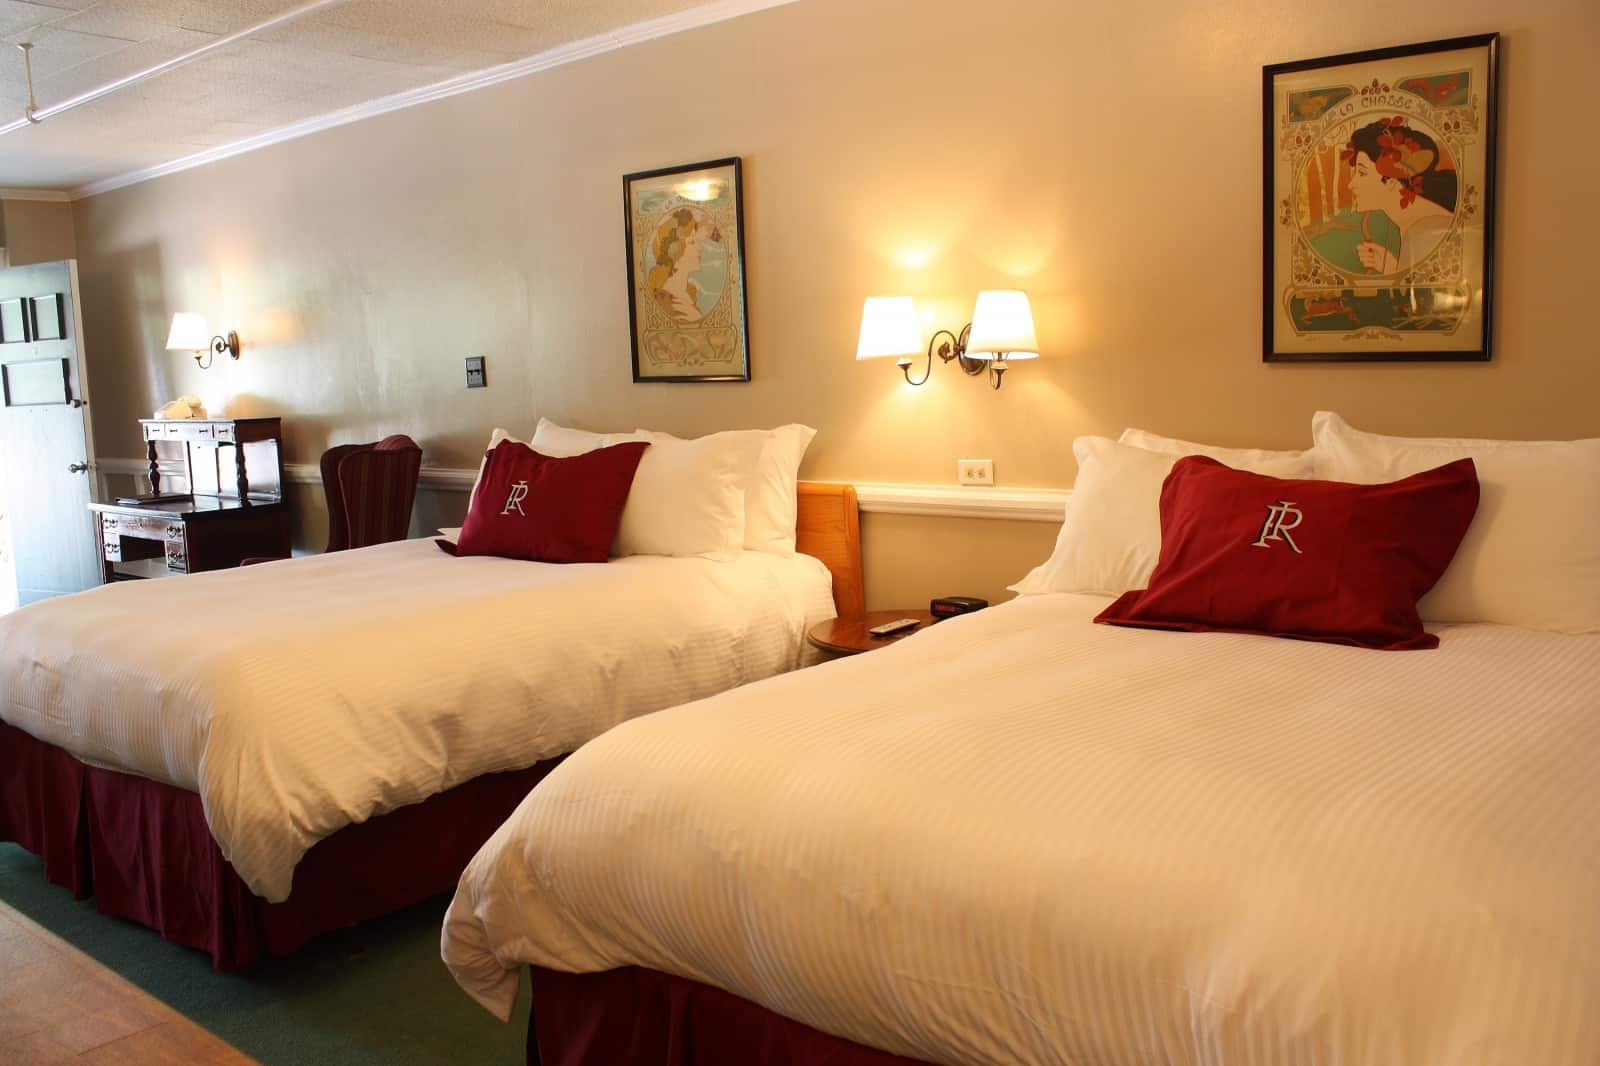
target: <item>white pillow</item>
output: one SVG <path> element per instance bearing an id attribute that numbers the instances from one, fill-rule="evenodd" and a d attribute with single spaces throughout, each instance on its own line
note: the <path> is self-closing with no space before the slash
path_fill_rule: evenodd
<path id="1" fill-rule="evenodd" d="M 565 458 L 583 454 L 618 442 L 622 436 L 615 434 L 601 434 L 561 426 L 541 416 L 532 440 L 528 442 L 533 449 L 543 455 L 554 458 Z"/>
<path id="2" fill-rule="evenodd" d="M 768 432 L 755 467 L 745 481 L 746 512 L 745 549 L 780 554 L 792 554 L 796 548 L 798 473 L 805 454 L 817 431 L 803 424 L 791 423 Z"/>
<path id="3" fill-rule="evenodd" d="M 609 445 L 641 440 L 650 444 L 640 461 L 622 516 L 613 552 L 617 555 L 707 556 L 714 558 L 731 558 L 742 550 L 745 526 L 744 495 L 741 474 L 748 465 L 747 453 L 756 451 L 755 445 L 705 438 L 684 441 L 661 434 L 639 433 L 609 436 Z"/>
<path id="4" fill-rule="evenodd" d="M 744 494 L 745 525 L 743 543 L 744 549 L 777 554 L 793 554 L 796 542 L 798 468 L 817 430 L 800 424 L 789 424 L 772 430 L 726 431 L 697 439 L 723 441 L 741 451 L 740 479 Z M 641 429 L 634 432 L 646 439 L 681 440 L 672 436 Z"/>
<path id="5" fill-rule="evenodd" d="M 457 544 L 461 531 L 461 527 L 442 527 L 437 530 L 438 538 L 446 541 L 451 544 Z"/>
<path id="6" fill-rule="evenodd" d="M 1474 459 L 1480 486 L 1480 507 L 1448 570 L 1417 606 L 1424 620 L 1443 622 L 1488 622 L 1573 633 L 1600 632 L 1600 439 L 1569 441 L 1509 441 L 1443 438 L 1401 438 L 1368 433 L 1350 427 L 1336 413 L 1318 412 L 1312 422 L 1321 478 L 1367 484 L 1392 481 L 1466 457 Z"/>
<path id="7" fill-rule="evenodd" d="M 1021 594 L 1068 592 L 1115 596 L 1131 589 L 1145 588 L 1158 558 L 1161 544 L 1159 501 L 1163 483 L 1181 454 L 1148 450 L 1101 437 L 1079 436 L 1073 446 L 1079 469 L 1076 481 L 1066 505 L 1063 523 L 1052 556 L 1010 589 Z M 1237 464 L 1237 468 L 1277 477 L 1305 477 L 1311 475 L 1300 453 L 1261 452 L 1257 461 Z"/>
<path id="8" fill-rule="evenodd" d="M 1138 428 L 1126 428 L 1117 442 L 1151 451 L 1180 456 L 1199 454 L 1215 459 L 1231 467 L 1288 478 L 1307 479 L 1315 477 L 1315 462 L 1313 451 L 1284 451 L 1225 448 L 1161 436 Z"/>

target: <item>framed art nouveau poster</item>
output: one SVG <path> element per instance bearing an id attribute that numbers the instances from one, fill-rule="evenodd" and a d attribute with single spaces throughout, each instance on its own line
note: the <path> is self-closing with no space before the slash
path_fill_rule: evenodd
<path id="1" fill-rule="evenodd" d="M 740 158 L 736 158 L 630 174 L 623 178 L 633 372 L 634 382 L 750 381 L 750 368 L 744 262 Z"/>
<path id="2" fill-rule="evenodd" d="M 1269 361 L 1487 360 L 1490 356 L 1498 34 L 1490 34 L 1264 67 L 1264 358 Z"/>

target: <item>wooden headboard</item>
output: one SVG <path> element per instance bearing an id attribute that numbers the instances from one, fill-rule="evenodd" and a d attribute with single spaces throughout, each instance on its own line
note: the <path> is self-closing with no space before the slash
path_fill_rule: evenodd
<path id="1" fill-rule="evenodd" d="M 852 485 L 799 482 L 797 504 L 796 551 L 813 556 L 823 562 L 833 575 L 833 596 L 838 613 L 842 618 L 864 615 L 864 588 L 857 495 Z"/>

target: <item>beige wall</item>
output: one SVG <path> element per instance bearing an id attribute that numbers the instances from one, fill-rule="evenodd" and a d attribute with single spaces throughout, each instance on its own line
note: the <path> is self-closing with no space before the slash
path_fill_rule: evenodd
<path id="1" fill-rule="evenodd" d="M 68 203 L 8 199 L 0 201 L 0 246 L 6 249 L 8 263 L 13 266 L 59 261 L 73 258 L 76 254 L 72 206 Z"/>
<path id="2" fill-rule="evenodd" d="M 1284 2 L 1067 4 L 1049 0 L 807 0 L 79 202 L 75 211 L 100 454 L 137 454 L 135 417 L 186 391 L 240 414 L 281 412 L 290 428 L 292 461 L 311 463 L 327 444 L 406 431 L 424 443 L 429 465 L 470 466 L 492 425 L 527 430 L 539 415 L 601 429 L 645 425 L 685 433 L 804 420 L 821 430 L 803 473 L 814 478 L 951 482 L 957 456 L 993 457 L 1000 485 L 1070 485 L 1072 437 L 1137 425 L 1230 444 L 1305 445 L 1311 411 L 1329 406 L 1378 431 L 1513 436 L 1600 436 L 1600 346 L 1587 319 L 1600 219 L 1581 199 L 1600 179 L 1600 149 L 1581 79 L 1600 31 L 1600 6 L 1588 0 L 1374 2 L 1319 7 Z M 1263 63 L 1490 30 L 1506 34 L 1495 357 L 1490 365 L 1266 366 L 1260 362 L 1260 68 Z M 626 171 L 734 154 L 744 156 L 754 382 L 741 385 L 631 384 L 618 177 Z M 905 387 L 891 363 L 852 361 L 861 298 L 902 291 L 936 309 L 934 325 L 960 325 L 980 287 L 1027 287 L 1048 358 L 1017 366 L 999 394 L 943 366 L 924 390 Z M 870 600 L 889 607 L 945 592 L 994 593 L 1049 551 L 1049 526 L 872 516 L 867 523 Z M 170 313 L 196 309 L 244 337 L 244 359 L 206 372 L 161 347 Z M 490 389 L 464 391 L 462 357 L 488 355 Z"/>

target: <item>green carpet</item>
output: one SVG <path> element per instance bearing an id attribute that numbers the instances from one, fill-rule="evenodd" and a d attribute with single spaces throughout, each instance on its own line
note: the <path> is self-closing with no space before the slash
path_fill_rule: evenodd
<path id="1" fill-rule="evenodd" d="M 319 939 L 289 958 L 271 960 L 240 974 L 216 974 L 202 953 L 167 943 L 142 926 L 98 914 L 92 900 L 76 901 L 68 890 L 45 881 L 42 861 L 12 844 L 0 844 L 0 899 L 231 1044 L 269 1066 L 293 1066 L 429 1063 L 518 1064 L 524 1061 L 528 995 L 523 991 L 517 1016 L 504 1026 L 459 990 L 439 959 L 439 933 L 448 897 L 440 897 L 395 914 Z"/>

